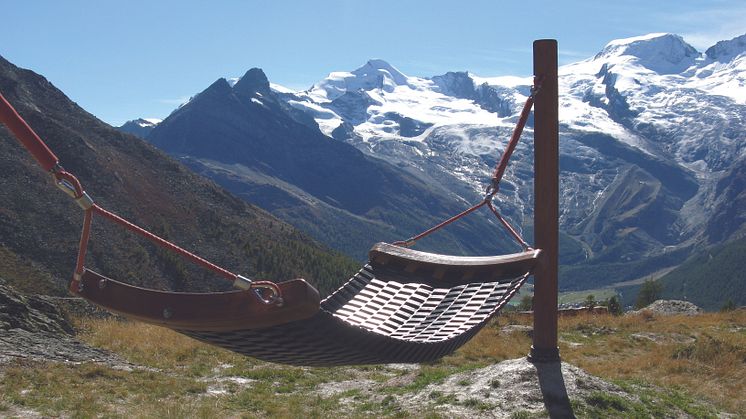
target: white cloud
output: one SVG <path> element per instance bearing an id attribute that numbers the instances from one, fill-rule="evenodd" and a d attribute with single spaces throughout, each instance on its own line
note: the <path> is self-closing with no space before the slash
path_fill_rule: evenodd
<path id="1" fill-rule="evenodd" d="M 708 9 L 667 14 L 660 16 L 663 20 L 682 27 L 679 33 L 688 43 L 701 50 L 707 49 L 719 41 L 728 40 L 746 33 L 746 2 L 724 0 L 726 1 L 717 1 L 707 2 Z"/>
<path id="2" fill-rule="evenodd" d="M 183 96 L 183 97 L 171 99 L 158 99 L 157 101 L 160 103 L 170 105 L 181 105 L 185 103 L 190 100 L 190 96 Z"/>

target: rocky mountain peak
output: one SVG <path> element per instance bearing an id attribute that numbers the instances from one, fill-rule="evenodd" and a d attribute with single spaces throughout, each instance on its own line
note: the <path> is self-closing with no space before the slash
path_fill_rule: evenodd
<path id="1" fill-rule="evenodd" d="M 707 49 L 705 53 L 707 57 L 713 60 L 721 62 L 729 62 L 739 55 L 746 53 L 746 34 L 739 36 L 732 39 L 718 42 L 713 46 Z"/>
<path id="2" fill-rule="evenodd" d="M 142 138 L 146 138 L 150 131 L 156 127 L 161 121 L 160 119 L 152 118 L 139 118 L 137 119 L 128 121 L 124 124 L 116 129 L 120 131 L 132 134 Z"/>
<path id="3" fill-rule="evenodd" d="M 253 94 L 258 92 L 263 94 L 270 92 L 270 85 L 267 77 L 261 68 L 252 68 L 245 73 L 245 74 L 234 86 L 233 88 L 236 93 L 244 93 Z"/>
<path id="4" fill-rule="evenodd" d="M 442 75 L 432 77 L 431 79 L 440 89 L 442 93 L 459 98 L 472 99 L 475 94 L 474 80 L 470 76 L 468 72 L 462 71 L 457 72 L 448 72 Z"/>
<path id="5" fill-rule="evenodd" d="M 221 77 L 214 82 L 199 94 L 197 97 L 203 96 L 222 95 L 229 94 L 231 91 L 231 87 L 227 80 Z"/>

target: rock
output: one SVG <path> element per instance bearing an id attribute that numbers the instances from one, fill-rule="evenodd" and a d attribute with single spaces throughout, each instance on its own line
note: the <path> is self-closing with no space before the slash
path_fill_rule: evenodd
<path id="1" fill-rule="evenodd" d="M 630 338 L 637 341 L 648 341 L 661 344 L 661 343 L 672 342 L 688 344 L 694 343 L 696 339 L 692 337 L 676 333 L 670 333 L 664 334 L 648 332 L 640 332 L 638 333 L 634 333 L 629 335 Z"/>
<path id="2" fill-rule="evenodd" d="M 319 395 L 325 398 L 332 396 L 352 390 L 356 390 L 367 389 L 373 387 L 375 383 L 374 381 L 367 379 L 359 380 L 361 379 L 355 379 L 353 380 L 349 380 L 325 383 L 319 385 L 316 391 Z"/>
<path id="3" fill-rule="evenodd" d="M 73 326 L 51 298 L 43 296 L 27 296 L 19 294 L 0 279 L 0 365 L 20 359 L 34 361 L 85 362 L 101 362 L 115 368 L 130 368 L 131 365 L 115 355 L 102 350 L 90 347 L 75 339 Z"/>
<path id="4" fill-rule="evenodd" d="M 629 399 L 631 397 L 620 388 L 591 375 L 577 367 L 566 363 L 552 363 L 534 364 L 524 358 L 504 361 L 481 369 L 452 375 L 442 383 L 432 384 L 401 402 L 403 406 L 421 406 L 436 399 L 449 401 L 436 407 L 438 413 L 450 417 L 512 417 L 520 412 L 543 416 L 547 411 L 551 417 L 573 417 L 573 411 L 569 399 L 582 400 L 594 393 L 602 392 Z"/>
<path id="5" fill-rule="evenodd" d="M 64 315 L 50 299 L 42 296 L 23 296 L 0 281 L 0 330 L 21 329 L 30 332 L 45 332 L 72 335 L 73 331 L 72 326 Z"/>
<path id="6" fill-rule="evenodd" d="M 632 315 L 640 314 L 646 311 L 653 314 L 664 315 L 695 315 L 700 314 L 703 310 L 691 302 L 678 300 L 657 300 L 648 306 L 640 310 L 635 311 L 631 311 L 625 314 Z"/>
<path id="7" fill-rule="evenodd" d="M 501 333 L 507 334 L 516 333 L 524 333 L 526 336 L 531 337 L 533 336 L 533 327 L 525 325 L 508 325 L 501 328 Z"/>

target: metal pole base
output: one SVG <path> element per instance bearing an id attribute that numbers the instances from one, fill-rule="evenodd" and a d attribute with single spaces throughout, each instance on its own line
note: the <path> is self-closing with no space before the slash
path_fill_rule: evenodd
<path id="1" fill-rule="evenodd" d="M 531 350 L 528 356 L 528 360 L 533 363 L 543 363 L 560 362 L 560 356 L 558 347 L 554 348 L 537 348 L 532 345 Z"/>

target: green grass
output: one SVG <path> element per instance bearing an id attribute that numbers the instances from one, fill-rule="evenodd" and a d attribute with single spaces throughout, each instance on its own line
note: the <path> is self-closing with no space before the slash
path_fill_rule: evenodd
<path id="1" fill-rule="evenodd" d="M 685 395 L 681 391 L 655 389 L 643 384 L 621 381 L 617 383 L 628 392 L 637 396 L 639 401 L 629 400 L 614 394 L 599 392 L 594 392 L 582 402 L 575 400 L 571 403 L 575 414 L 579 417 L 632 418 L 670 417 L 685 414 L 691 417 L 702 418 L 715 418 L 717 412 Z"/>
<path id="2" fill-rule="evenodd" d="M 709 311 L 715 311 L 720 309 L 725 301 L 729 299 L 739 306 L 746 305 L 746 295 L 743 291 L 746 281 L 746 276 L 742 275 L 746 267 L 746 258 L 743 257 L 746 252 L 746 237 L 725 244 L 702 250 L 696 253 L 680 266 L 661 278 L 659 282 L 663 285 L 663 294 L 664 298 L 681 299 L 686 299 Z M 717 279 L 717 286 L 713 286 L 713 279 Z"/>
<path id="3" fill-rule="evenodd" d="M 558 300 L 558 304 L 567 304 L 584 303 L 588 295 L 593 295 L 596 302 L 600 302 L 617 295 L 617 291 L 612 288 L 601 288 L 589 290 L 565 292 L 559 293 Z"/>
<path id="4" fill-rule="evenodd" d="M 138 406 L 142 406 L 143 411 L 154 411 L 162 408 L 164 399 L 181 403 L 193 400 L 196 395 L 204 393 L 207 385 L 188 378 L 155 372 L 138 370 L 130 372 L 116 370 L 96 364 L 88 363 L 77 366 L 52 363 L 27 365 L 16 364 L 4 369 L 3 378 L 0 388 L 7 404 L 31 409 L 47 416 L 57 416 L 64 412 L 86 417 L 117 413 L 117 406 L 124 406 L 133 409 Z"/>
<path id="5" fill-rule="evenodd" d="M 672 388 L 666 389 L 653 387 L 646 383 L 639 380 L 621 380 L 615 382 L 623 389 L 639 396 L 640 400 L 639 404 L 632 403 L 635 412 L 644 412 L 640 417 L 662 417 L 671 412 L 676 410 L 698 418 L 712 418 L 717 417 L 717 413 L 712 407 L 704 405 L 701 401 L 696 400 L 681 389 Z"/>
<path id="6" fill-rule="evenodd" d="M 450 405 L 475 414 L 506 408 L 494 404 L 485 394 L 504 391 L 504 384 L 495 378 L 474 394 L 460 397 L 446 391 L 427 389 L 459 373 L 467 372 L 505 360 L 524 356 L 531 342 L 525 333 L 500 331 L 506 324 L 531 322 L 520 316 L 497 319 L 458 352 L 437 362 L 406 368 L 375 366 L 327 368 L 297 368 L 261 362 L 194 341 L 182 335 L 160 328 L 134 323 L 91 319 L 80 323 L 83 341 L 112 351 L 143 368 L 126 371 L 90 363 L 79 365 L 25 361 L 0 367 L 0 416 L 27 410 L 43 416 L 99 417 L 269 417 L 312 418 L 343 414 L 347 417 L 429 417 L 448 416 L 443 409 Z M 683 415 L 711 417 L 722 410 L 746 417 L 746 405 L 741 396 L 746 388 L 746 312 L 737 311 L 684 318 L 590 315 L 560 319 L 560 349 L 564 360 L 614 383 L 632 395 L 632 399 L 598 392 L 579 400 L 570 395 L 577 417 L 661 417 Z M 424 392 L 424 405 L 413 413 L 407 400 Z M 546 412 L 517 411 L 512 417 L 546 417 Z M 454 380 L 457 389 L 475 385 L 471 379 Z M 659 341 L 637 338 L 632 335 L 652 336 Z M 349 388 L 334 385 L 341 382 L 351 383 Z"/>

